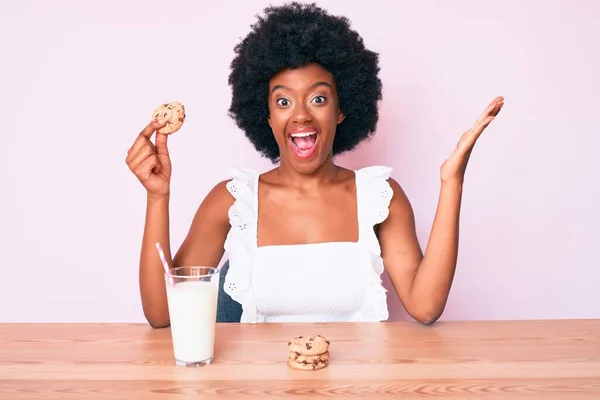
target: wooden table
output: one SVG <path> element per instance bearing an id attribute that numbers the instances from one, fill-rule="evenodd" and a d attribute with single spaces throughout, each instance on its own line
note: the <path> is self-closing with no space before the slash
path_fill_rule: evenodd
<path id="1" fill-rule="evenodd" d="M 600 320 L 574 320 L 568 321 L 479 322 L 441 322 L 429 327 L 413 323 L 307 324 L 221 324 L 217 325 L 216 362 L 208 367 L 188 368 L 174 366 L 169 329 L 153 330 L 146 325 L 124 324 L 0 324 L 0 399 L 78 399 L 90 397 L 101 399 L 144 399 L 193 397 L 197 399 L 288 398 L 300 396 L 374 399 L 383 398 L 419 399 L 423 398 L 462 399 L 600 399 Z M 297 335 L 318 334 L 326 336 L 331 342 L 331 363 L 321 371 L 302 372 L 289 369 L 286 364 L 288 340 Z"/>

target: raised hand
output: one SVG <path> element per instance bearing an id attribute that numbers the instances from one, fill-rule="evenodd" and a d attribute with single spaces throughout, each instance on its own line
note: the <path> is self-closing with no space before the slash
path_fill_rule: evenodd
<path id="1" fill-rule="evenodd" d="M 146 189 L 148 194 L 161 196 L 168 195 L 170 190 L 171 164 L 167 146 L 167 141 L 168 135 L 164 134 L 156 134 L 155 143 L 150 140 L 155 131 L 166 125 L 166 121 L 151 121 L 140 133 L 127 153 L 126 162 L 130 169 L 135 175 Z"/>
<path id="2" fill-rule="evenodd" d="M 500 111 L 504 103 L 504 97 L 500 96 L 494 99 L 475 122 L 470 129 L 463 134 L 458 143 L 455 149 L 447 160 L 441 165 L 441 177 L 442 181 L 450 182 L 463 183 L 466 169 L 470 155 L 478 138 L 488 125 L 493 121 Z"/>

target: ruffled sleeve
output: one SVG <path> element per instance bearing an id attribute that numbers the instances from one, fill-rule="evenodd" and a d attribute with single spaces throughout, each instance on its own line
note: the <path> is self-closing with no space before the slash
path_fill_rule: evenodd
<path id="1" fill-rule="evenodd" d="M 224 285 L 224 291 L 234 300 L 241 304 L 243 310 L 240 322 L 257 322 L 257 314 L 255 298 L 252 288 L 251 275 L 251 270 L 257 243 L 257 190 L 259 174 L 255 171 L 246 169 L 233 169 L 231 173 L 232 179 L 225 185 L 235 200 L 229 210 L 228 214 L 231 227 L 226 239 L 224 246 L 229 258 L 229 268 Z"/>
<path id="2" fill-rule="evenodd" d="M 359 229 L 359 242 L 365 246 L 369 253 L 371 261 L 371 269 L 369 273 L 370 283 L 367 288 L 367 301 L 356 317 L 356 320 L 365 321 L 380 321 L 387 320 L 389 316 L 386 297 L 387 291 L 382 284 L 381 274 L 384 272 L 384 268 L 379 241 L 374 231 L 374 226 L 383 222 L 389 216 L 389 206 L 393 195 L 393 191 L 388 181 L 393 168 L 381 166 L 371 166 L 356 171 L 356 177 Z"/>

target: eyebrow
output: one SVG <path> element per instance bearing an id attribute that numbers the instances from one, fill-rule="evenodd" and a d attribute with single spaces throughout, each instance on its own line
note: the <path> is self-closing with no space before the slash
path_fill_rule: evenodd
<path id="1" fill-rule="evenodd" d="M 329 83 L 324 81 L 320 81 L 313 84 L 309 87 L 309 89 L 313 89 L 319 86 L 325 86 L 331 89 L 332 89 L 332 85 Z M 277 85 L 272 88 L 271 93 L 275 92 L 277 90 L 282 89 L 287 90 L 291 90 L 290 88 L 284 85 Z"/>

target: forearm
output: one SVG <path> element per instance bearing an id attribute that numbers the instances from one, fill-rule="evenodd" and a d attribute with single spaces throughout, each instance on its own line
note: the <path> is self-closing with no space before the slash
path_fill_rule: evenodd
<path id="1" fill-rule="evenodd" d="M 421 318 L 425 323 L 432 323 L 440 317 L 445 306 L 452 283 L 456 267 L 458 250 L 460 209 L 462 196 L 462 182 L 448 182 L 442 181 L 438 205 L 427 247 L 423 258 L 415 275 L 410 295 L 412 304 L 416 305 L 416 309 L 420 310 Z"/>
<path id="2" fill-rule="evenodd" d="M 172 261 L 169 232 L 169 196 L 155 197 L 148 196 L 147 205 L 139 268 L 139 281 L 141 297 L 144 314 L 151 326 L 155 328 L 165 327 L 169 325 L 169 317 L 164 274 L 164 269 L 155 246 L 156 242 L 160 242 L 167 260 L 171 265 Z"/>

